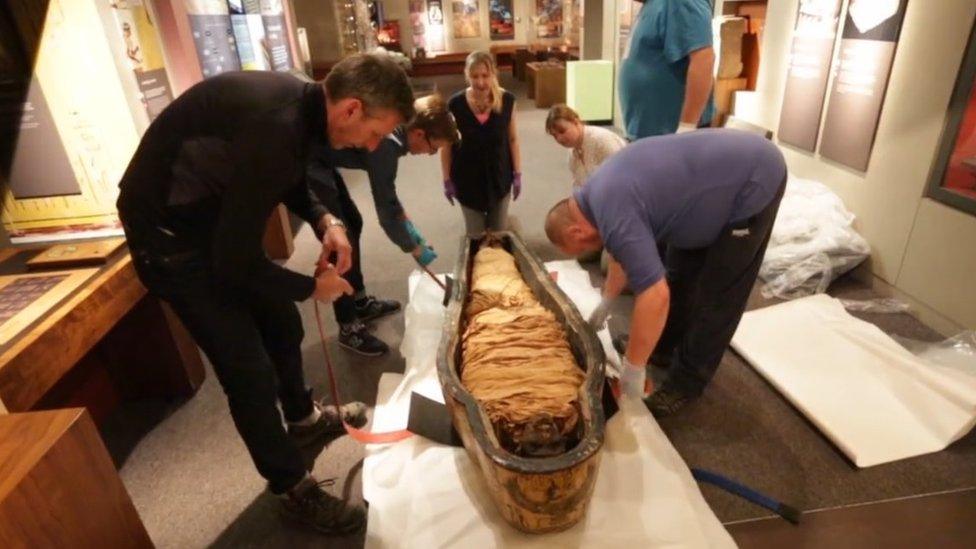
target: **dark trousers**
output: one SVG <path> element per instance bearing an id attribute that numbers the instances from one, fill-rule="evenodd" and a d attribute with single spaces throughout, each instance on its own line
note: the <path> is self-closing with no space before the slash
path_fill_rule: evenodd
<path id="1" fill-rule="evenodd" d="M 785 181 L 770 204 L 753 217 L 725 228 L 717 240 L 706 248 L 685 251 L 669 245 L 665 261 L 671 298 L 668 319 L 655 353 L 671 356 L 669 384 L 690 395 L 700 395 L 716 371 L 741 319 L 757 277 L 785 187 Z"/>
<path id="2" fill-rule="evenodd" d="M 312 413 L 311 391 L 306 388 L 302 366 L 301 344 L 304 334 L 302 322 L 296 304 L 292 301 L 276 299 L 253 293 L 242 294 L 222 288 L 213 275 L 212 263 L 204 252 L 196 251 L 164 254 L 129 242 L 138 276 L 152 294 L 168 302 L 207 356 L 226 395 L 234 423 L 258 470 L 274 493 L 285 492 L 305 477 L 307 469 L 299 448 L 287 434 L 277 405 L 279 401 L 287 421 L 298 421 Z"/>
<path id="3" fill-rule="evenodd" d="M 362 293 L 365 289 L 361 265 L 360 241 L 363 225 L 363 221 L 359 210 L 351 198 L 347 187 L 343 179 L 337 170 L 333 170 L 335 190 L 321 185 L 313 185 L 313 189 L 325 207 L 335 216 L 341 219 L 346 225 L 347 235 L 352 247 L 352 267 L 343 277 L 349 282 L 356 294 Z M 343 295 L 332 304 L 337 323 L 346 324 L 356 321 L 355 298 Z M 315 228 L 317 237 L 321 240 L 323 235 Z"/>

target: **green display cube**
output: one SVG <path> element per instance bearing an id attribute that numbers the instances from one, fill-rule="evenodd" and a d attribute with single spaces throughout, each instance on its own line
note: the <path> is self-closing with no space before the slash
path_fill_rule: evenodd
<path id="1" fill-rule="evenodd" d="M 566 85 L 567 104 L 577 112 L 583 121 L 605 121 L 612 120 L 613 114 L 614 67 L 612 61 L 604 60 L 584 60 L 567 62 Z"/>

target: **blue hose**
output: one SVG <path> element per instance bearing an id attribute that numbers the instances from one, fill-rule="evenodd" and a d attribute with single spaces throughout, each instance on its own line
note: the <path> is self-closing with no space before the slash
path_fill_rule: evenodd
<path id="1" fill-rule="evenodd" d="M 696 480 L 714 485 L 726 491 L 772 511 L 793 524 L 799 524 L 801 512 L 796 508 L 778 501 L 755 490 L 717 473 L 692 467 L 691 471 L 693 476 Z"/>

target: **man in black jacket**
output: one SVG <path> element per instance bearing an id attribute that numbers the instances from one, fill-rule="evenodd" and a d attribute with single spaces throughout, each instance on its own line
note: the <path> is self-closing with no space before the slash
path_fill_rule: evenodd
<path id="1" fill-rule="evenodd" d="M 323 146 L 376 148 L 385 135 L 413 116 L 413 98 L 406 74 L 392 61 L 380 56 L 357 55 L 336 64 L 323 84 L 306 84 L 287 74 L 265 72 L 227 73 L 199 83 L 181 95 L 148 128 L 121 181 L 118 207 L 138 274 L 150 292 L 169 303 L 207 355 L 226 394 L 234 422 L 260 474 L 267 479 L 271 491 L 280 495 L 285 511 L 325 533 L 343 533 L 361 529 L 365 522 L 364 511 L 324 492 L 309 471 L 300 449 L 329 433 L 341 432 L 343 419 L 354 424 L 365 423 L 365 405 L 355 402 L 341 410 L 313 400 L 304 380 L 301 355 L 302 321 L 295 303 L 311 297 L 327 303 L 353 290 L 341 276 L 351 266 L 351 249 L 342 221 L 331 215 L 308 188 L 304 176 L 310 150 Z M 322 258 L 315 277 L 291 271 L 268 260 L 261 244 L 267 218 L 280 201 L 317 228 L 323 236 Z M 279 401 L 287 429 L 278 410 Z"/>

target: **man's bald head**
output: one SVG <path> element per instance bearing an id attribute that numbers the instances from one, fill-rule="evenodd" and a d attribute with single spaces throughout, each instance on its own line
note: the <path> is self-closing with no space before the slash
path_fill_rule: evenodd
<path id="1" fill-rule="evenodd" d="M 564 234 L 566 230 L 573 222 L 572 212 L 569 204 L 570 198 L 564 198 L 555 204 L 549 211 L 546 217 L 545 224 L 545 231 L 549 240 L 558 247 L 561 247 L 564 241 Z"/>
<path id="2" fill-rule="evenodd" d="M 583 253 L 599 250 L 602 246 L 600 236 L 596 228 L 583 215 L 574 199 L 570 197 L 559 201 L 548 212 L 545 222 L 545 231 L 549 240 L 558 248 L 566 254 L 575 256 Z"/>

